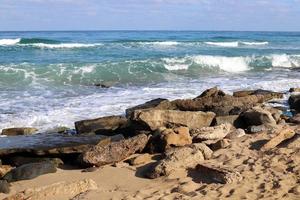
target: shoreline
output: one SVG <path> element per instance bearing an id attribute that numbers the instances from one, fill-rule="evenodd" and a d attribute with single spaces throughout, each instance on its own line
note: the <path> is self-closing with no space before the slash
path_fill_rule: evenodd
<path id="1" fill-rule="evenodd" d="M 0 194 L 0 198 L 14 199 L 23 198 L 36 199 L 42 195 L 47 199 L 96 199 L 100 197 L 104 199 L 195 199 L 199 198 L 208 199 L 264 199 L 277 198 L 296 199 L 300 197 L 299 175 L 300 171 L 300 113 L 300 88 L 290 89 L 291 96 L 288 101 L 290 108 L 279 106 L 275 108 L 269 105 L 280 105 L 283 93 L 264 90 L 237 91 L 231 95 L 227 94 L 215 87 L 206 90 L 200 95 L 192 99 L 179 99 L 171 101 L 164 99 L 155 99 L 128 109 L 125 116 L 111 116 L 75 122 L 76 134 L 68 134 L 68 130 L 62 130 L 46 139 L 41 134 L 33 135 L 38 131 L 32 127 L 2 130 L 7 136 L 0 139 L 12 139 L 4 149 L 0 144 L 1 172 L 5 170 L 0 181 L 0 188 L 10 188 L 9 194 Z M 12 145 L 16 139 L 28 138 Z M 59 185 L 63 180 L 68 182 Z M 49 143 L 40 143 L 45 140 Z M 31 190 L 27 188 L 40 188 Z"/>

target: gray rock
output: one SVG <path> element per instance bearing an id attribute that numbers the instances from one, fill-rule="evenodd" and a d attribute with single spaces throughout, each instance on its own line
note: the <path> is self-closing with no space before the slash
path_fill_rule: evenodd
<path id="1" fill-rule="evenodd" d="M 2 179 L 7 181 L 8 182 L 13 182 L 23 180 L 27 180 L 32 179 L 44 174 L 50 173 L 54 173 L 56 172 L 56 168 L 54 164 L 51 162 L 40 162 L 38 163 L 31 163 L 23 165 L 13 169 L 5 175 Z"/>
<path id="2" fill-rule="evenodd" d="M 242 120 L 244 121 L 247 126 L 251 126 L 268 125 L 276 125 L 277 122 L 276 121 L 273 116 L 271 112 L 266 109 L 264 109 L 260 107 L 253 107 L 240 115 Z"/>
<path id="3" fill-rule="evenodd" d="M 296 110 L 298 112 L 300 112 L 300 94 L 294 94 L 296 95 L 291 95 L 289 98 L 288 102 L 290 106 L 290 108 Z"/>
<path id="4" fill-rule="evenodd" d="M 0 193 L 3 193 L 8 194 L 10 191 L 9 183 L 5 180 L 0 180 Z"/>

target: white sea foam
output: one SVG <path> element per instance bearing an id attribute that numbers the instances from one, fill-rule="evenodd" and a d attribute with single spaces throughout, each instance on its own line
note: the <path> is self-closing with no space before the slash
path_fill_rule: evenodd
<path id="1" fill-rule="evenodd" d="M 21 38 L 16 38 L 18 39 L 0 39 L 0 44 L 1 46 L 5 46 L 14 45 L 20 42 L 21 40 Z"/>
<path id="2" fill-rule="evenodd" d="M 187 62 L 186 58 L 178 59 L 180 58 L 163 58 L 165 59 L 161 59 L 165 62 L 164 66 L 167 70 L 171 71 L 182 70 L 186 70 L 190 67 L 188 66 L 190 65 L 186 64 L 186 60 Z"/>
<path id="3" fill-rule="evenodd" d="M 289 68 L 296 67 L 300 67 L 300 56 L 298 55 L 289 55 L 283 54 L 281 55 L 273 55 L 271 56 L 272 62 L 272 66 L 275 67 L 284 67 Z"/>
<path id="4" fill-rule="evenodd" d="M 204 43 L 210 45 L 214 46 L 227 47 L 237 47 L 239 46 L 239 42 L 235 41 L 236 42 L 206 42 Z"/>
<path id="5" fill-rule="evenodd" d="M 205 44 L 213 46 L 226 47 L 239 47 L 240 45 L 253 46 L 262 46 L 267 45 L 270 43 L 268 42 L 254 42 L 238 41 L 235 41 L 231 42 L 205 42 Z"/>
<path id="6" fill-rule="evenodd" d="M 100 43 L 87 44 L 83 43 L 69 43 L 53 44 L 38 43 L 34 43 L 32 44 L 22 44 L 22 46 L 30 46 L 42 48 L 58 49 L 61 48 L 85 48 L 92 47 L 101 46 L 104 44 Z"/>
<path id="7" fill-rule="evenodd" d="M 240 42 L 242 44 L 252 46 L 260 46 L 267 45 L 270 43 L 268 42 L 242 42 L 244 41 Z"/>

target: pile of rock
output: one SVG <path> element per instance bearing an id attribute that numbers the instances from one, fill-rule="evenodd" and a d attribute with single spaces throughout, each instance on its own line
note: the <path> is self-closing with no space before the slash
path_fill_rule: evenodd
<path id="1" fill-rule="evenodd" d="M 237 172 L 217 166 L 211 166 L 203 164 L 205 160 L 210 159 L 216 150 L 230 146 L 232 140 L 242 137 L 246 134 L 252 133 L 259 133 L 263 131 L 277 131 L 277 135 L 264 146 L 263 150 L 269 150 L 275 147 L 283 141 L 294 136 L 295 132 L 285 122 L 300 123 L 300 114 L 288 119 L 283 114 L 281 110 L 265 105 L 267 101 L 276 98 L 283 98 L 283 94 L 266 90 L 239 91 L 230 96 L 217 88 L 212 88 L 205 91 L 199 96 L 193 99 L 180 99 L 172 101 L 165 99 L 156 99 L 126 110 L 126 116 L 111 116 L 75 122 L 77 135 L 73 136 L 61 134 L 32 134 L 38 130 L 31 128 L 19 128 L 2 130 L 2 134 L 9 136 L 0 139 L 0 155 L 4 165 L 0 166 L 1 177 L 0 188 L 1 192 L 9 192 L 9 183 L 21 180 L 31 179 L 43 174 L 56 172 L 56 168 L 65 163 L 84 167 L 99 167 L 105 165 L 110 165 L 127 160 L 132 154 L 143 153 L 140 157 L 128 160 L 133 165 L 144 164 L 151 161 L 151 154 L 162 154 L 162 159 L 158 160 L 145 175 L 150 178 L 156 178 L 162 176 L 168 176 L 178 170 L 196 169 L 209 175 L 213 179 L 223 183 L 228 183 L 234 181 L 239 181 L 243 178 Z M 290 97 L 289 102 L 295 113 L 300 112 L 300 95 L 295 94 Z"/>

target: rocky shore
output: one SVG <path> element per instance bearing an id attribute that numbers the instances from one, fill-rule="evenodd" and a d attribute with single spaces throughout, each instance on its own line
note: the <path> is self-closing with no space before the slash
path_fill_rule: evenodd
<path id="1" fill-rule="evenodd" d="M 193 99 L 180 99 L 171 101 L 167 99 L 155 99 L 127 109 L 125 116 L 109 116 L 75 122 L 76 131 L 63 128 L 40 134 L 34 127 L 15 127 L 2 130 L 4 136 L 0 138 L 0 193 L 0 198 L 8 200 L 25 199 L 142 199 L 300 199 L 300 88 L 292 88 L 285 93 L 262 90 L 237 91 L 230 95 L 215 87 L 208 89 Z M 282 104 L 285 95 L 289 95 L 287 105 Z"/>

